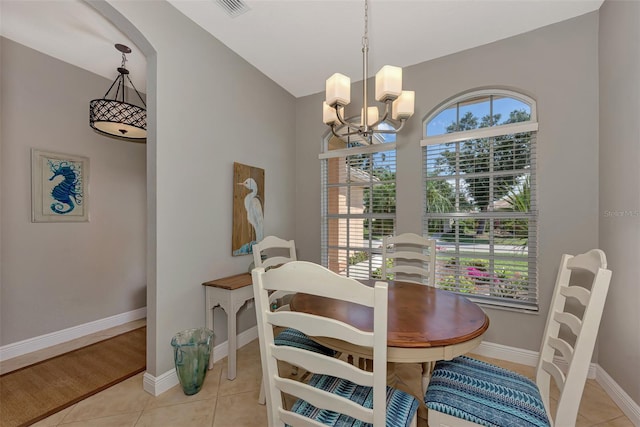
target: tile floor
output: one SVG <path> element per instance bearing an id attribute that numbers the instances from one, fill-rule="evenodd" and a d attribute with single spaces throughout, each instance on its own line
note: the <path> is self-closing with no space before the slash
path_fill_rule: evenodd
<path id="1" fill-rule="evenodd" d="M 142 374 L 137 375 L 35 424 L 36 427 L 53 426 L 84 427 L 179 427 L 183 426 L 196 427 L 202 426 L 213 427 L 266 427 L 266 407 L 257 403 L 261 374 L 258 342 L 256 340 L 238 350 L 237 378 L 233 381 L 226 380 L 226 359 L 219 361 L 207 375 L 202 390 L 194 396 L 185 396 L 179 385 L 156 397 L 149 394 L 142 389 Z M 633 427 L 633 425 L 594 380 L 588 380 L 583 397 L 576 427 Z M 142 320 L 49 349 L 12 359 L 0 364 L 0 372 L 6 372 L 65 351 L 117 334 L 144 325 Z M 419 365 L 402 365 L 397 369 L 401 382 L 399 387 L 413 393 L 420 385 L 414 379 L 419 377 Z M 522 365 L 479 357 L 532 377 L 534 368 Z M 426 427 L 425 411 L 422 407 L 419 412 L 418 427 Z"/>

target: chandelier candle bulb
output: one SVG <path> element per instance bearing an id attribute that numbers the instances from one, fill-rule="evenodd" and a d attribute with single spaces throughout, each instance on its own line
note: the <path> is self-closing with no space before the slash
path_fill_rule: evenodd
<path id="1" fill-rule="evenodd" d="M 414 113 L 415 91 L 402 91 L 399 97 L 393 102 L 392 107 L 392 119 L 397 120 L 405 120 L 411 117 Z"/>
<path id="2" fill-rule="evenodd" d="M 344 106 L 350 104 L 350 90 L 351 82 L 349 77 L 339 73 L 334 73 L 326 82 L 326 103 L 330 106 L 340 105 Z"/>
<path id="3" fill-rule="evenodd" d="M 378 108 L 377 106 L 367 107 L 367 123 L 370 127 L 371 126 L 379 120 L 379 113 Z M 361 109 L 361 114 L 360 125 L 363 126 L 364 114 L 364 109 Z"/>
<path id="4" fill-rule="evenodd" d="M 323 100 L 323 122 L 326 124 L 340 123 L 337 117 L 337 114 L 336 109 L 330 106 L 325 102 Z"/>
<path id="5" fill-rule="evenodd" d="M 394 100 L 402 93 L 402 68 L 396 66 L 386 65 L 378 71 L 375 77 L 375 97 L 377 101 L 382 102 L 389 100 Z"/>

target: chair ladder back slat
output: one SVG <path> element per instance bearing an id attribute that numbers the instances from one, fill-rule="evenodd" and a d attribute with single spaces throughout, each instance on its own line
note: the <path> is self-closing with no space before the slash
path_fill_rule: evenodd
<path id="1" fill-rule="evenodd" d="M 282 426 L 287 425 L 299 427 L 326 427 L 326 424 L 321 423 L 304 416 L 292 412 L 281 408 L 279 408 L 279 418 L 283 423 L 281 424 Z"/>
<path id="2" fill-rule="evenodd" d="M 585 253 L 570 257 L 567 261 L 566 265 L 569 270 L 577 270 L 588 271 L 595 275 L 599 269 L 607 269 L 607 262 L 606 257 L 603 251 L 597 249 L 593 249 Z"/>
<path id="3" fill-rule="evenodd" d="M 273 256 L 275 257 L 268 258 L 262 261 L 261 266 L 265 268 L 265 270 L 270 268 L 279 266 L 288 262 L 293 261 L 290 258 L 282 256 Z"/>
<path id="4" fill-rule="evenodd" d="M 570 328 L 570 329 L 574 335 L 578 336 L 583 326 L 582 320 L 575 315 L 571 313 L 567 312 L 558 312 L 554 314 L 554 320 L 559 323 L 565 325 Z M 557 336 L 557 334 L 554 335 Z"/>
<path id="5" fill-rule="evenodd" d="M 304 400 L 313 406 L 348 415 L 369 423 L 373 423 L 373 409 L 366 408 L 345 398 L 308 385 L 302 382 L 285 378 L 275 377 L 275 383 L 276 387 L 283 392 Z"/>
<path id="6" fill-rule="evenodd" d="M 553 348 L 561 353 L 563 359 L 567 364 L 571 363 L 573 357 L 574 351 L 573 347 L 565 340 L 553 337 L 549 337 L 548 344 Z"/>
<path id="7" fill-rule="evenodd" d="M 424 276 L 429 274 L 429 270 L 415 266 L 403 265 L 400 266 L 396 265 L 392 267 L 387 269 L 387 272 L 392 273 L 402 273 L 412 275 L 420 275 Z"/>
<path id="8" fill-rule="evenodd" d="M 583 306 L 587 305 L 591 296 L 591 292 L 587 289 L 579 286 L 561 286 L 560 292 L 563 296 L 577 299 Z"/>
<path id="9" fill-rule="evenodd" d="M 425 263 L 429 263 L 431 258 L 430 256 L 420 252 L 400 251 L 394 252 L 387 252 L 387 259 L 400 259 L 420 261 Z"/>
<path id="10" fill-rule="evenodd" d="M 357 384 L 369 386 L 373 386 L 373 373 L 365 371 L 337 358 L 327 356 L 317 353 L 312 353 L 295 347 L 271 345 L 273 356 L 288 363 L 297 365 L 310 372 L 330 375 L 346 379 Z"/>
<path id="11" fill-rule="evenodd" d="M 562 392 L 565 383 L 566 377 L 562 370 L 561 370 L 559 366 L 552 362 L 544 361 L 542 364 L 542 369 L 553 377 L 558 388 Z"/>
<path id="12" fill-rule="evenodd" d="M 277 290 L 306 293 L 329 298 L 338 298 L 342 300 L 372 307 L 374 302 L 373 295 L 369 286 L 358 282 L 354 279 L 342 276 L 328 270 L 321 275 L 317 275 L 323 267 L 313 263 L 298 260 L 295 264 L 289 263 L 276 269 L 269 270 L 266 274 L 270 275 L 271 279 L 266 286 L 268 290 Z M 302 274 L 305 278 L 303 283 L 295 278 Z"/>
<path id="13" fill-rule="evenodd" d="M 342 337 L 355 345 L 372 347 L 375 339 L 373 332 L 362 331 L 352 326 L 327 317 L 311 315 L 306 313 L 290 311 L 275 311 L 266 315 L 267 322 L 274 326 L 297 329 L 309 336 L 320 336 L 334 338 Z"/>

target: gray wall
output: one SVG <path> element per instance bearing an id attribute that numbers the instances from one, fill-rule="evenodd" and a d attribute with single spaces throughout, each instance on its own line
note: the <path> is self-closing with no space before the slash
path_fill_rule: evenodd
<path id="1" fill-rule="evenodd" d="M 111 81 L 40 53 L 5 38 L 0 38 L 0 52 L 2 64 L 1 87 L 1 208 L 1 272 L 0 345 L 5 345 L 138 309 L 146 306 L 145 235 L 146 211 L 145 146 L 111 139 L 97 134 L 88 126 L 88 108 L 90 99 L 102 97 Z M 89 157 L 90 164 L 89 191 L 90 222 L 77 223 L 31 223 L 31 148 L 35 148 Z"/>
<path id="2" fill-rule="evenodd" d="M 640 2 L 606 0 L 600 10 L 599 52 L 600 90 L 600 202 L 599 219 L 601 248 L 607 253 L 609 265 L 613 272 L 612 280 L 599 335 L 599 364 L 629 395 L 635 402 L 640 403 L 640 320 L 640 289 L 637 270 L 640 259 L 640 171 L 638 164 L 640 157 Z"/>
<path id="3" fill-rule="evenodd" d="M 504 310 L 486 309 L 492 323 L 485 340 L 491 342 L 538 352 L 561 253 L 578 253 L 598 246 L 598 86 L 597 49 L 598 14 L 592 13 L 587 15 L 484 46 L 406 68 L 403 72 L 403 87 L 416 91 L 416 113 L 398 137 L 397 170 L 397 224 L 399 232 L 421 232 L 422 205 L 421 190 L 422 158 L 420 145 L 422 121 L 429 112 L 449 97 L 476 88 L 495 86 L 512 88 L 537 99 L 539 118 L 538 150 L 539 226 L 539 274 L 540 314 L 526 314 Z M 298 99 L 296 174 L 296 236 L 301 258 L 320 262 L 320 168 L 318 159 L 321 138 L 326 130 L 321 119 L 321 105 L 324 93 Z M 358 109 L 360 89 L 355 84 L 352 89 Z"/>
<path id="4" fill-rule="evenodd" d="M 263 168 L 265 172 L 265 233 L 294 239 L 294 169 L 284 166 L 294 164 L 295 142 L 294 136 L 295 99 L 284 90 L 176 10 L 166 2 L 134 2 L 92 3 L 133 40 L 146 53 L 148 69 L 148 99 L 151 135 L 147 145 L 149 166 L 148 185 L 149 198 L 148 319 L 149 326 L 147 372 L 156 376 L 173 369 L 173 356 L 170 341 L 176 331 L 204 325 L 203 281 L 247 271 L 251 260 L 249 256 L 231 257 L 233 161 Z M 215 322 L 215 344 L 226 340 L 226 317 L 216 309 Z M 239 313 L 239 332 L 256 323 L 253 308 Z"/>

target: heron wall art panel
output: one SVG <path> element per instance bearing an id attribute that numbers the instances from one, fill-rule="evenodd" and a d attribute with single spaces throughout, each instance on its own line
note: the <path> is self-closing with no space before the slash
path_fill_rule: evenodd
<path id="1" fill-rule="evenodd" d="M 32 222 L 79 222 L 88 221 L 88 197 L 89 159 L 85 157 L 33 149 L 31 153 L 32 161 Z"/>
<path id="2" fill-rule="evenodd" d="M 250 166 L 235 162 L 234 169 L 233 214 L 232 251 L 233 256 L 252 254 L 252 246 L 263 239 L 264 235 L 263 224 L 264 200 L 264 170 L 260 168 Z"/>

